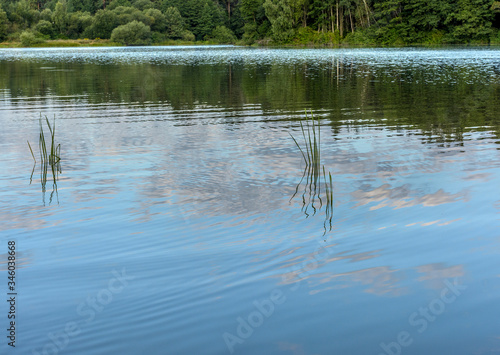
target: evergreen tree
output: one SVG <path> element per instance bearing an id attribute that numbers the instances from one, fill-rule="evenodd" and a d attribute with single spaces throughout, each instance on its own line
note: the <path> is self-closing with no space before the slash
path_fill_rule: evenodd
<path id="1" fill-rule="evenodd" d="M 180 13 L 178 9 L 174 7 L 168 7 L 165 13 L 166 33 L 167 37 L 174 39 L 178 39 L 183 37 L 183 34 L 185 30 L 185 22 Z"/>
<path id="2" fill-rule="evenodd" d="M 264 1 L 262 0 L 240 0 L 239 4 L 239 8 L 242 16 L 246 23 L 251 22 L 257 23 L 257 17 L 259 10 L 263 5 Z"/>
<path id="3" fill-rule="evenodd" d="M 201 11 L 200 16 L 196 19 L 195 24 L 193 31 L 195 35 L 197 40 L 202 40 L 210 34 L 215 29 L 216 25 L 214 19 L 215 15 L 213 12 L 213 7 L 206 1 Z"/>

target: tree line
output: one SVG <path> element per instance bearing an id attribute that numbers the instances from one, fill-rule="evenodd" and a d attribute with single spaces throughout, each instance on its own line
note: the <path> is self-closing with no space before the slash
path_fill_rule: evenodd
<path id="1" fill-rule="evenodd" d="M 500 1 L 488 0 L 0 0 L 0 40 L 19 41 L 27 45 L 48 39 L 110 39 L 115 42 L 131 45 L 161 43 L 170 40 L 195 41 L 211 40 L 220 43 L 234 43 L 238 41 L 249 45 L 255 42 L 335 44 L 343 43 L 392 45 L 397 44 L 482 43 L 500 43 Z"/>

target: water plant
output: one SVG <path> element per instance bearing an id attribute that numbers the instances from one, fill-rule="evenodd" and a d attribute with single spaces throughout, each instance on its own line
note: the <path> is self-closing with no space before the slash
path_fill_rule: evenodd
<path id="1" fill-rule="evenodd" d="M 54 193 L 57 195 L 57 181 L 59 173 L 61 173 L 60 158 L 61 145 L 55 143 L 55 118 L 52 126 L 47 117 L 43 120 L 40 114 L 39 124 L 40 122 L 39 147 L 41 170 L 41 182 L 43 198 L 45 205 L 45 197 L 47 178 L 48 176 L 49 166 L 52 173 L 53 183 L 53 189 L 49 199 L 51 204 Z M 31 184 L 33 175 L 37 162 L 35 155 L 29 141 L 27 141 L 34 163 L 34 164 L 30 179 L 30 184 Z M 47 142 L 44 132 L 43 125 L 44 120 L 46 122 L 50 135 Z"/>
<path id="2" fill-rule="evenodd" d="M 325 167 L 321 165 L 321 151 L 320 147 L 321 139 L 321 132 L 319 119 L 315 120 L 311 111 L 310 119 L 306 112 L 305 127 L 301 120 L 300 124 L 301 130 L 304 141 L 304 150 L 292 134 L 290 135 L 303 156 L 305 167 L 303 175 L 300 181 L 297 185 L 294 195 L 289 199 L 292 200 L 297 194 L 305 178 L 304 189 L 302 195 L 302 210 L 306 216 L 306 218 L 310 216 L 309 208 L 313 209 L 312 215 L 314 215 L 325 206 L 325 211 L 324 234 L 332 229 L 333 207 L 333 182 L 330 171 L 327 178 Z M 324 196 L 321 190 L 321 176 L 323 174 Z M 324 173 L 321 174 L 321 167 Z"/>
<path id="3" fill-rule="evenodd" d="M 323 174 L 325 186 L 326 204 L 325 212 L 326 218 L 325 217 L 324 228 L 325 230 L 324 235 L 327 231 L 331 231 L 332 227 L 333 209 L 333 184 L 332 177 L 330 172 L 328 172 L 328 180 L 327 178 L 324 165 L 323 168 Z"/>
<path id="4" fill-rule="evenodd" d="M 320 152 L 320 131 L 319 118 L 315 124 L 315 120 L 312 111 L 311 114 L 311 118 L 309 119 L 306 110 L 305 113 L 306 131 L 302 122 L 300 122 L 301 129 L 305 144 L 306 154 L 304 152 L 299 144 L 292 134 L 289 133 L 291 137 L 301 152 L 307 167 L 308 165 L 313 169 L 318 169 L 319 172 L 320 160 L 321 155 Z M 311 121 L 311 125 L 309 124 L 309 120 Z"/>

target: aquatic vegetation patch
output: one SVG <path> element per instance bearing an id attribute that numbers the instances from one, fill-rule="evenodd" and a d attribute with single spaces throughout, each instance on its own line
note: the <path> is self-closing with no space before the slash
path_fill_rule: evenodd
<path id="1" fill-rule="evenodd" d="M 51 204 L 54 193 L 57 195 L 57 183 L 58 175 L 62 173 L 60 164 L 61 158 L 60 159 L 61 145 L 55 143 L 55 116 L 52 126 L 47 117 L 43 120 L 40 114 L 39 124 L 40 122 L 39 145 L 39 149 L 41 169 L 40 177 L 44 204 L 45 204 L 45 198 L 46 186 L 49 169 L 49 166 L 52 173 L 53 187 L 49 202 Z M 31 184 L 34 172 L 37 162 L 36 158 L 30 143 L 27 141 L 34 163 L 34 164 L 30 179 L 30 184 Z M 45 122 L 48 128 L 50 134 L 47 141 L 43 127 Z"/>
<path id="2" fill-rule="evenodd" d="M 292 200 L 297 194 L 301 186 L 303 185 L 302 200 L 302 212 L 309 218 L 312 209 L 312 216 L 324 207 L 325 212 L 324 231 L 323 235 L 332 230 L 333 206 L 333 180 L 330 172 L 328 172 L 328 178 L 324 165 L 321 165 L 321 150 L 320 146 L 321 140 L 320 124 L 319 119 L 315 120 L 311 111 L 310 119 L 306 112 L 305 129 L 302 121 L 300 124 L 303 140 L 304 138 L 304 150 L 292 134 L 290 135 L 303 156 L 305 167 L 303 175 L 300 181 L 297 185 L 294 195 L 289 199 Z M 323 175 L 323 182 L 324 190 L 322 193 L 321 184 L 322 186 L 321 175 Z M 305 184 L 303 184 L 305 178 Z"/>
<path id="3" fill-rule="evenodd" d="M 314 116 L 311 111 L 311 118 L 309 118 L 305 110 L 306 120 L 306 128 L 305 130 L 302 121 L 300 123 L 301 129 L 305 144 L 306 154 L 302 149 L 297 140 L 290 134 L 291 137 L 301 152 L 305 162 L 307 167 L 308 165 L 313 169 L 319 169 L 320 159 L 320 132 L 319 119 L 315 122 Z M 309 119 L 312 122 L 309 125 Z"/>

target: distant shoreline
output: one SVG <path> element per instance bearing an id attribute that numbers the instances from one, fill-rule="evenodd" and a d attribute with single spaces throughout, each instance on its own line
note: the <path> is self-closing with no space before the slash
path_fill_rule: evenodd
<path id="1" fill-rule="evenodd" d="M 350 43 L 328 43 L 324 44 L 310 43 L 300 43 L 274 44 L 267 41 L 260 41 L 251 45 L 239 42 L 235 43 L 219 43 L 212 41 L 193 41 L 172 40 L 164 42 L 147 45 L 143 45 L 148 47 L 157 46 L 188 46 L 231 45 L 247 47 L 271 47 L 294 48 L 391 48 L 420 47 L 433 48 L 458 46 L 465 47 L 480 47 L 499 46 L 499 43 L 480 43 L 458 44 L 435 44 L 419 43 L 399 45 L 364 44 Z M 133 46 L 128 46 L 105 39 L 73 39 L 63 40 L 60 39 L 56 40 L 46 40 L 40 43 L 34 44 L 28 47 L 24 46 L 19 42 L 0 42 L 0 49 L 5 48 L 53 48 L 76 47 L 135 47 Z"/>
<path id="2" fill-rule="evenodd" d="M 0 42 L 0 48 L 39 48 L 62 47 L 125 47 L 127 46 L 105 39 L 97 39 L 93 40 L 85 39 L 78 39 L 74 40 L 71 39 L 67 40 L 46 40 L 40 43 L 34 44 L 28 47 L 24 46 L 19 42 Z M 178 40 L 176 41 L 174 40 L 156 44 L 147 45 L 149 46 L 160 45 L 158 46 L 166 45 L 202 45 L 217 44 L 219 43 L 201 42 L 190 42 Z"/>

